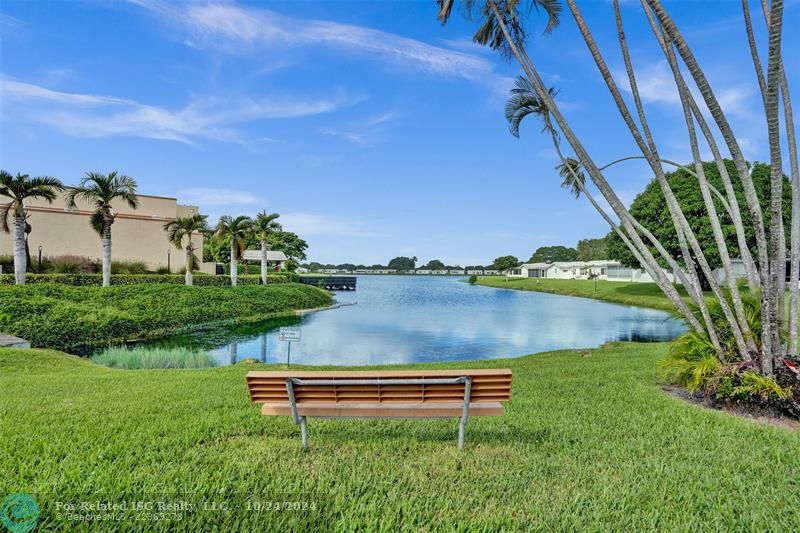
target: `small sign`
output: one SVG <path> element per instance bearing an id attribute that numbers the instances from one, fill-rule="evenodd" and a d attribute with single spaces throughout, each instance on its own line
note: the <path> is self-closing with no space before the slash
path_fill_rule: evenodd
<path id="1" fill-rule="evenodd" d="M 299 342 L 301 338 L 300 328 L 294 327 L 281 327 L 279 330 L 279 340 L 283 342 Z"/>

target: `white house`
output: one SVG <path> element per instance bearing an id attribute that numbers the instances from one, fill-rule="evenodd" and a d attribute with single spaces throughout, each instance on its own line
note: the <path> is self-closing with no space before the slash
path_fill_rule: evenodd
<path id="1" fill-rule="evenodd" d="M 280 271 L 284 269 L 285 263 L 288 259 L 284 252 L 280 251 L 275 251 L 267 250 L 267 258 L 268 266 L 274 267 L 276 271 Z M 246 261 L 261 262 L 261 250 L 245 250 L 242 259 Z"/>
<path id="2" fill-rule="evenodd" d="M 636 282 L 652 282 L 653 280 L 644 270 L 636 268 L 629 268 L 616 261 L 608 260 L 595 260 L 591 261 L 558 262 L 552 263 L 527 263 L 506 272 L 509 277 L 528 278 L 567 279 L 589 279 L 595 276 L 601 280 Z M 664 270 L 670 281 L 675 282 L 675 277 L 670 270 Z"/>

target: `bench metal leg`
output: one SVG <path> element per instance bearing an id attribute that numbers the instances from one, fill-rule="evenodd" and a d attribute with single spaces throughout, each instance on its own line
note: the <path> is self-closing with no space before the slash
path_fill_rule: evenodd
<path id="1" fill-rule="evenodd" d="M 304 416 L 300 418 L 300 423 L 301 435 L 302 445 L 303 449 L 308 449 L 308 443 L 307 424 L 306 417 Z"/>
<path id="2" fill-rule="evenodd" d="M 469 416 L 469 411 L 471 396 L 472 376 L 466 376 L 465 380 L 463 413 L 460 418 L 459 423 L 458 448 L 463 450 L 465 435 L 465 429 Z"/>

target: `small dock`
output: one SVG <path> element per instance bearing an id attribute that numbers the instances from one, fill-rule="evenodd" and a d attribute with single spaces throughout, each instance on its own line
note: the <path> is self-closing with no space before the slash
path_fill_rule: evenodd
<path id="1" fill-rule="evenodd" d="M 29 341 L 0 332 L 0 348 L 4 347 L 15 348 L 30 348 L 31 346 Z"/>
<path id="2" fill-rule="evenodd" d="M 356 276 L 300 276 L 300 283 L 318 287 L 323 287 L 327 290 L 336 291 L 345 291 L 356 290 L 357 278 Z"/>

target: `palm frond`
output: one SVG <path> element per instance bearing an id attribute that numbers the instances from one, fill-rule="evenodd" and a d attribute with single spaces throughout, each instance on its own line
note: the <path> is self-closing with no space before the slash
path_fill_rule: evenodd
<path id="1" fill-rule="evenodd" d="M 14 202 L 10 202 L 0 207 L 0 231 L 7 233 L 10 233 L 9 219 L 9 215 Z"/>
<path id="2" fill-rule="evenodd" d="M 563 181 L 560 187 L 567 189 L 577 198 L 579 197 L 582 189 L 586 182 L 586 177 L 582 170 L 582 164 L 577 160 L 569 157 L 556 167 Z"/>
<path id="3" fill-rule="evenodd" d="M 519 76 L 515 81 L 515 87 L 510 90 L 511 95 L 505 106 L 505 115 L 508 122 L 510 131 L 515 137 L 519 137 L 519 128 L 523 119 L 530 115 L 538 116 L 543 122 L 543 131 L 555 132 L 550 121 L 549 110 L 544 100 L 539 97 L 530 81 L 525 76 Z M 556 97 L 557 91 L 552 87 L 547 90 L 552 97 Z"/>
<path id="4" fill-rule="evenodd" d="M 104 229 L 105 219 L 104 214 L 101 210 L 97 210 L 92 213 L 89 221 L 90 225 L 94 231 L 98 233 L 102 238 Z"/>

